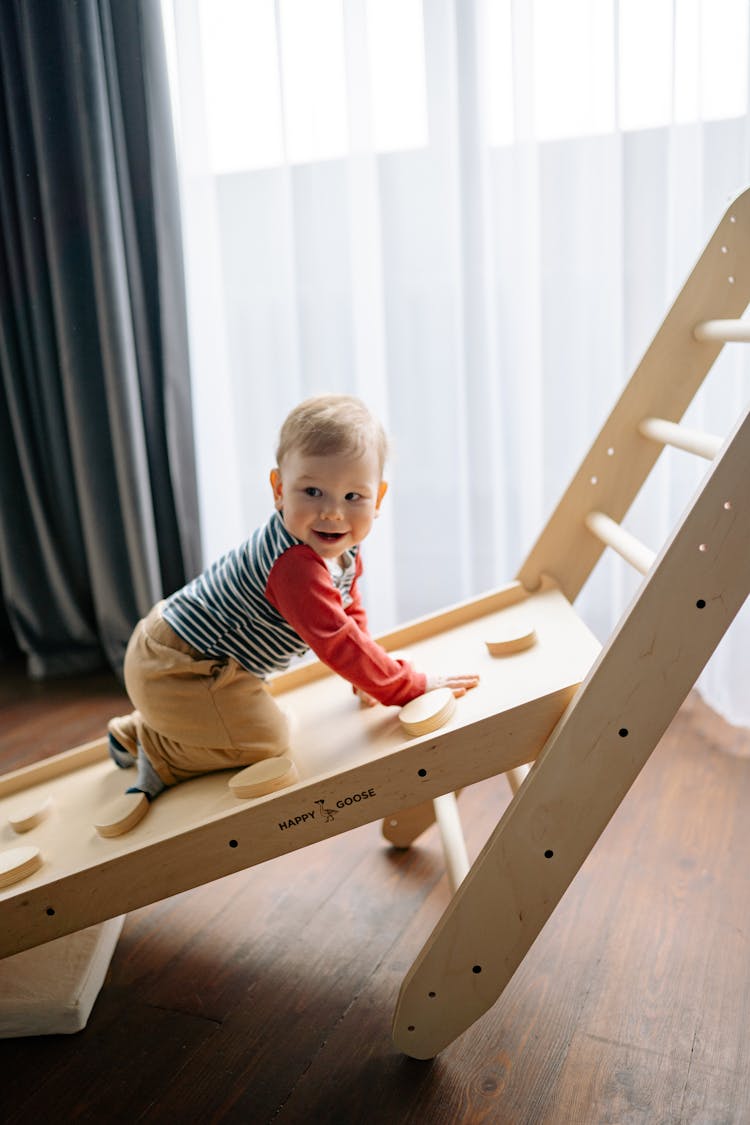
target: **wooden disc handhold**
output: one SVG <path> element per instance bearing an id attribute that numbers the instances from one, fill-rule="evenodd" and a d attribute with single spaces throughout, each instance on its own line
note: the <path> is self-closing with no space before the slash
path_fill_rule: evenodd
<path id="1" fill-rule="evenodd" d="M 38 848 L 33 846 L 21 846 L 0 853 L 0 887 L 12 885 L 38 870 L 42 864 L 42 857 Z"/>
<path id="2" fill-rule="evenodd" d="M 50 814 L 52 807 L 52 801 L 50 795 L 43 795 L 34 799 L 29 799 L 25 803 L 17 805 L 8 817 L 8 821 L 12 829 L 19 834 L 25 833 L 43 821 Z"/>
<path id="3" fill-rule="evenodd" d="M 94 825 L 95 829 L 100 836 L 107 838 L 123 835 L 136 826 L 145 816 L 149 808 L 149 801 L 146 795 L 141 792 L 124 794 L 103 808 Z"/>
<path id="4" fill-rule="evenodd" d="M 416 736 L 431 733 L 444 725 L 454 713 L 456 700 L 451 689 L 446 687 L 432 690 L 406 704 L 399 712 L 399 719 L 403 728 L 409 735 Z"/>
<path id="5" fill-rule="evenodd" d="M 266 759 L 253 764 L 231 777 L 228 783 L 230 790 L 236 797 L 244 799 L 260 797 L 288 786 L 298 780 L 298 772 L 295 764 L 290 758 L 282 756 Z"/>
<path id="6" fill-rule="evenodd" d="M 505 633 L 495 633 L 485 643 L 490 654 L 497 656 L 509 655 L 523 651 L 533 646 L 537 640 L 537 634 L 534 626 L 524 625 L 519 625 L 515 627 L 509 627 Z"/>

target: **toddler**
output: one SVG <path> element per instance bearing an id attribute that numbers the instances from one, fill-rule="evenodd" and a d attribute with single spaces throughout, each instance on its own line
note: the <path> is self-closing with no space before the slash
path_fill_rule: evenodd
<path id="1" fill-rule="evenodd" d="M 388 444 L 381 425 L 359 399 L 343 395 L 322 395 L 304 401 L 289 414 L 281 429 L 276 466 L 270 474 L 275 510 L 268 522 L 179 591 L 155 606 L 133 631 L 124 660 L 125 685 L 135 711 L 108 723 L 110 754 L 121 768 L 136 766 L 136 782 L 127 792 L 143 792 L 151 800 L 168 786 L 213 770 L 243 767 L 289 749 L 288 719 L 265 686 L 265 677 L 312 649 L 322 662 L 350 682 L 363 704 L 402 705 L 434 687 L 447 686 L 459 697 L 479 682 L 476 674 L 427 676 L 403 660 L 391 658 L 370 636 L 358 586 L 362 568 L 360 545 L 370 532 L 387 489 L 383 474 Z"/>

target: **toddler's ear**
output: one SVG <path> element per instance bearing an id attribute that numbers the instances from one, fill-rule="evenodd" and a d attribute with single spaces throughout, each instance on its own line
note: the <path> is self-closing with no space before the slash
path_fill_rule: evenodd
<path id="1" fill-rule="evenodd" d="M 375 508 L 376 515 L 379 514 L 380 505 L 388 489 L 388 483 L 382 480 L 379 485 L 378 490 Z"/>
<path id="2" fill-rule="evenodd" d="M 283 501 L 283 492 L 281 476 L 277 467 L 270 471 L 270 481 L 274 497 L 274 505 L 277 510 L 281 510 Z"/>

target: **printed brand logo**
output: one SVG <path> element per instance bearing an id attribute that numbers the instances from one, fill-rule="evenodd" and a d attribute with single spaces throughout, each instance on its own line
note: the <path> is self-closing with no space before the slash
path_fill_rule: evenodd
<path id="1" fill-rule="evenodd" d="M 327 807 L 325 797 L 314 801 L 315 808 L 303 812 L 296 816 L 278 823 L 279 830 L 283 831 L 297 827 L 308 822 L 316 821 L 320 823 L 328 823 L 334 820 L 338 811 L 357 804 L 376 796 L 376 791 L 373 787 L 337 800 L 335 808 Z"/>

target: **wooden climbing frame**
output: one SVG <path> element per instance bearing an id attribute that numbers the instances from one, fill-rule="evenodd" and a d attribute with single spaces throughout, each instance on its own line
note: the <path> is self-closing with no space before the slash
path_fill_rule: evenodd
<path id="1" fill-rule="evenodd" d="M 274 678 L 272 687 L 297 718 L 292 750 L 299 777 L 291 786 L 256 799 L 238 800 L 222 773 L 198 778 L 165 793 L 129 834 L 103 839 L 93 829 L 93 811 L 123 787 L 101 739 L 0 778 L 0 846 L 5 850 L 27 843 L 38 848 L 42 865 L 15 884 L 0 888 L 0 957 L 11 954 L 380 818 L 387 838 L 405 847 L 438 817 L 455 895 L 403 982 L 393 1024 L 398 1048 L 417 1058 L 430 1058 L 461 1034 L 496 1001 L 635 779 L 750 590 L 750 414 L 724 440 L 682 429 L 679 422 L 725 342 L 750 339 L 747 322 L 740 319 L 750 300 L 750 194 L 749 190 L 732 202 L 657 334 L 513 583 L 397 630 L 380 640 L 424 668 L 467 666 L 481 672 L 481 685 L 461 700 L 445 727 L 419 737 L 405 737 L 394 708 L 360 709 L 348 686 L 315 661 Z M 656 553 L 634 539 L 621 523 L 666 443 L 710 460 L 707 476 L 667 543 Z M 605 548 L 616 550 L 644 576 L 636 596 L 602 650 L 572 604 Z M 453 793 L 497 773 L 508 773 L 514 797 L 481 854 L 470 869 L 462 842 Z M 48 801 L 48 812 L 21 840 L 9 823 L 18 809 Z M 486 642 L 515 633 L 531 640 L 490 653 Z"/>

